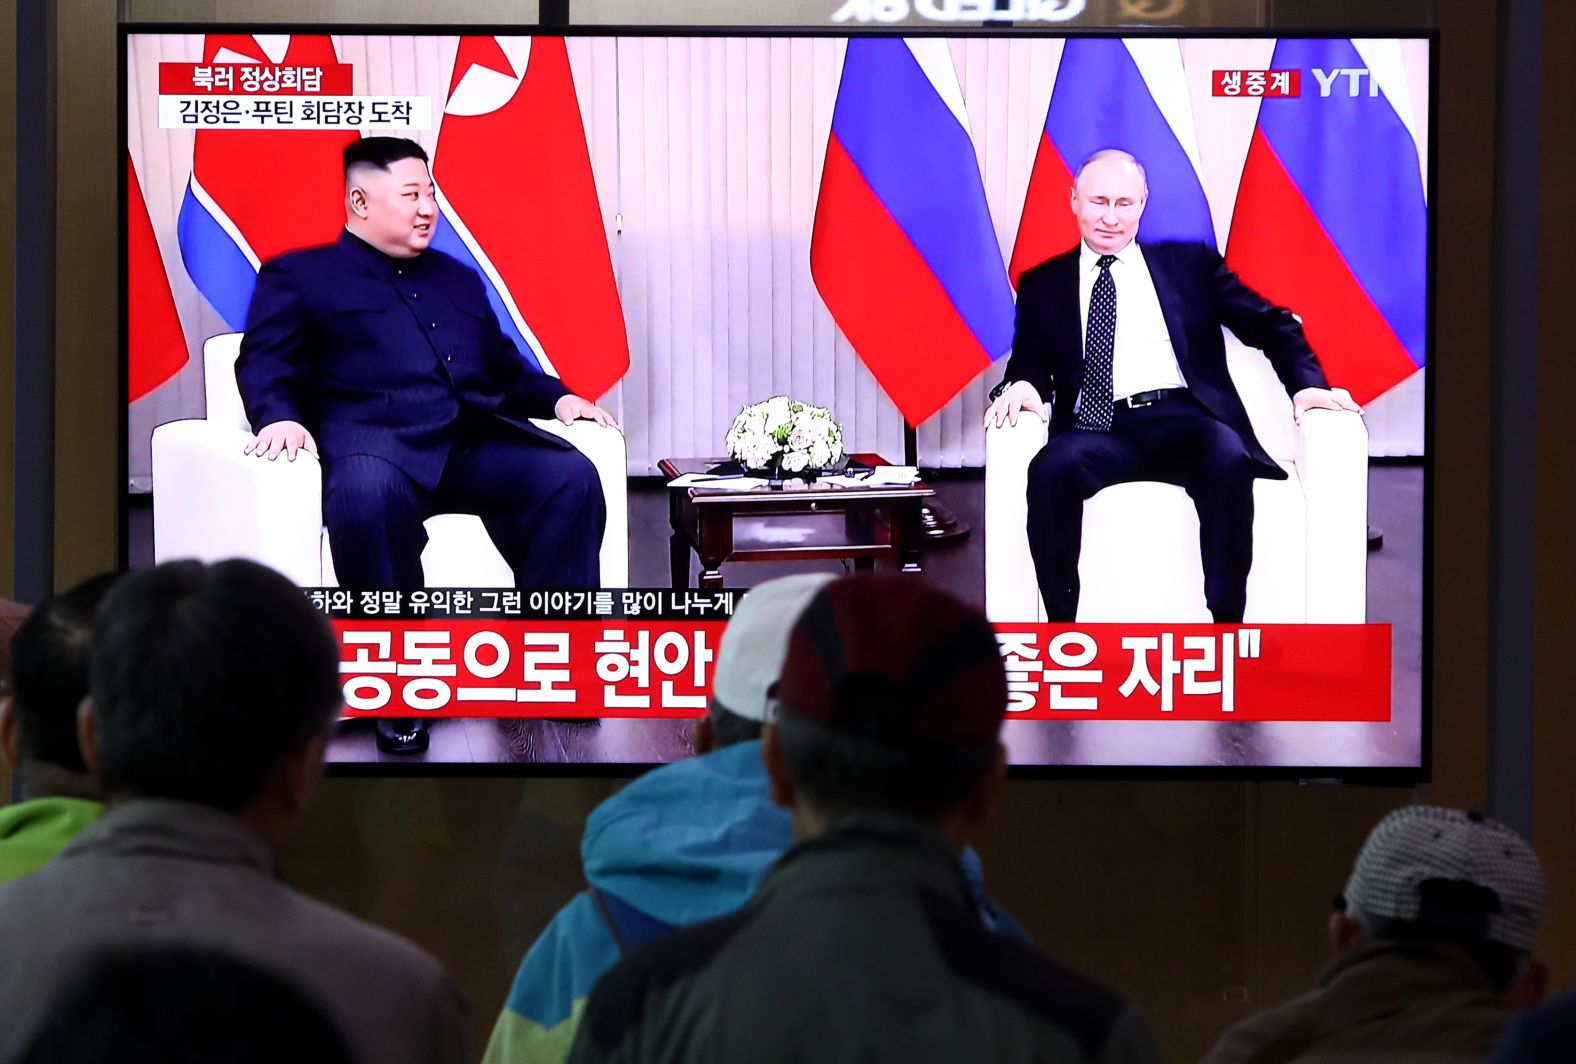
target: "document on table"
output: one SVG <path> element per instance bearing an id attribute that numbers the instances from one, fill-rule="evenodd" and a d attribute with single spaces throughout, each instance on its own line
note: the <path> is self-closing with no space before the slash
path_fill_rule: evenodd
<path id="1" fill-rule="evenodd" d="M 690 473 L 679 476 L 667 483 L 669 488 L 698 487 L 734 490 L 758 489 L 768 485 L 768 479 L 737 474 L 721 474 Z"/>
<path id="2" fill-rule="evenodd" d="M 831 476 L 822 479 L 826 482 L 842 486 L 862 486 L 877 487 L 910 485 L 919 479 L 918 469 L 913 466 L 877 466 L 870 470 L 851 474 Z"/>

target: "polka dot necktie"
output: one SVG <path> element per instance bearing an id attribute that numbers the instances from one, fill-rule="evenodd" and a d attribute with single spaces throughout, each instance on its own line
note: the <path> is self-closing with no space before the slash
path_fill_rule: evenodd
<path id="1" fill-rule="evenodd" d="M 1113 395 L 1112 374 L 1116 313 L 1116 290 L 1109 266 L 1117 259 L 1113 255 L 1101 255 L 1098 260 L 1100 272 L 1092 288 L 1088 312 L 1084 359 L 1084 376 L 1076 423 L 1076 428 L 1093 431 L 1110 431 L 1113 419 Z"/>

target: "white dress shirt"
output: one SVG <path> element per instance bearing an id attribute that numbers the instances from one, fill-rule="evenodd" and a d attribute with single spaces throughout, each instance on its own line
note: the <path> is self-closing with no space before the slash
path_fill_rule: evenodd
<path id="1" fill-rule="evenodd" d="M 1119 399 L 1145 391 L 1186 386 L 1178 364 L 1153 281 L 1138 242 L 1132 241 L 1118 252 L 1110 268 L 1116 291 L 1116 328 L 1113 353 L 1113 399 Z M 1081 336 L 1087 337 L 1088 314 L 1093 286 L 1099 274 L 1098 260 L 1101 254 L 1080 243 L 1079 287 Z"/>

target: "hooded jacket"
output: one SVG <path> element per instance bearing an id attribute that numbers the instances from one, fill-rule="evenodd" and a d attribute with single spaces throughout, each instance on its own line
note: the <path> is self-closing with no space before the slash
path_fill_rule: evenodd
<path id="1" fill-rule="evenodd" d="M 751 741 L 679 761 L 647 773 L 597 807 L 587 820 L 581 855 L 588 884 L 669 926 L 685 926 L 735 911 L 751 897 L 768 868 L 794 842 L 790 816 L 769 800 L 759 741 Z M 620 950 L 591 893 L 581 892 L 557 914 L 523 960 L 487 1047 L 483 1064 L 519 1064 L 566 1059 L 586 1000 L 599 977 L 620 959 Z"/>
<path id="2" fill-rule="evenodd" d="M 597 807 L 588 818 L 581 846 L 585 875 L 590 886 L 670 928 L 685 927 L 734 912 L 751 898 L 771 867 L 795 842 L 789 813 L 771 803 L 759 741 L 749 741 L 666 765 L 647 773 Z M 623 955 L 592 893 L 582 891 L 557 914 L 523 960 L 489 1042 L 482 1064 L 533 1064 L 566 1060 L 588 996 L 599 978 Z M 1023 932 L 983 895 L 981 864 L 972 849 L 965 849 L 960 864 L 983 922 L 1000 933 L 1022 940 Z"/>

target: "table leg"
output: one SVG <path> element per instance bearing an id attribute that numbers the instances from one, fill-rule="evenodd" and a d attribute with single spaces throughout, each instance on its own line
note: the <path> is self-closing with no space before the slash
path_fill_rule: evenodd
<path id="1" fill-rule="evenodd" d="M 895 507 L 893 534 L 896 540 L 897 553 L 901 567 L 900 571 L 905 574 L 917 574 L 922 572 L 920 549 L 923 540 L 921 503 L 916 500 L 904 502 Z"/>
<path id="2" fill-rule="evenodd" d="M 697 584 L 699 588 L 711 590 L 722 589 L 724 585 L 720 568 L 722 563 L 732 552 L 732 515 L 716 507 L 709 507 L 700 514 L 697 526 L 696 552 L 700 562 L 700 572 Z"/>
<path id="3" fill-rule="evenodd" d="M 670 563 L 671 585 L 673 589 L 686 589 L 689 585 L 689 559 L 691 547 L 688 537 L 675 529 L 670 536 Z"/>

